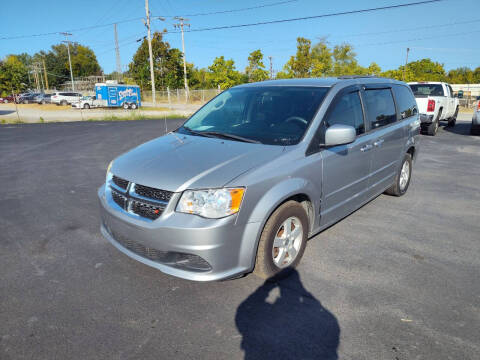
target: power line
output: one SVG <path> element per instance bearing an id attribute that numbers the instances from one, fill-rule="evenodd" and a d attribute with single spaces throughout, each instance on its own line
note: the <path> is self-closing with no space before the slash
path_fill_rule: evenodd
<path id="1" fill-rule="evenodd" d="M 286 4 L 289 3 L 297 2 L 300 0 L 285 0 L 287 1 L 283 1 L 272 3 L 266 4 L 250 7 L 234 9 L 229 10 L 217 11 L 201 13 L 187 14 L 182 16 L 196 17 L 194 16 L 202 16 L 213 15 L 230 13 L 237 12 L 252 10 L 262 8 L 269 7 Z"/>
<path id="2" fill-rule="evenodd" d="M 193 29 L 185 30 L 189 32 L 195 32 L 217 30 L 227 29 L 248 27 L 290 22 L 339 16 L 356 14 L 373 12 L 392 9 L 402 8 L 421 5 L 441 2 L 446 0 L 424 0 L 426 1 L 421 1 L 371 8 L 339 12 L 303 17 L 267 21 L 245 24 L 228 25 L 222 26 Z M 118 24 L 123 23 L 141 20 L 141 16 L 136 18 L 132 18 L 121 21 L 117 21 L 106 24 L 98 25 L 93 25 L 69 30 L 66 32 L 77 32 L 102 27 L 111 26 L 116 23 Z M 32 37 L 55 35 L 61 33 L 57 31 L 58 32 L 53 32 L 36 34 L 12 36 L 6 37 L 1 37 L 0 40 L 8 40 Z M 173 31 L 169 33 L 178 33 L 181 31 Z"/>
<path id="3" fill-rule="evenodd" d="M 196 32 L 218 30 L 227 29 L 248 27 L 273 24 L 299 21 L 306 20 L 323 18 L 347 15 L 380 11 L 385 10 L 401 8 L 414 6 L 440 2 L 446 0 L 427 0 L 425 1 L 421 1 L 409 3 L 386 6 L 380 7 L 348 11 L 324 14 L 311 16 L 267 21 L 252 23 L 245 24 L 227 25 L 223 26 L 192 29 L 186 30 L 186 32 Z M 179 33 L 174 31 L 168 33 Z"/>

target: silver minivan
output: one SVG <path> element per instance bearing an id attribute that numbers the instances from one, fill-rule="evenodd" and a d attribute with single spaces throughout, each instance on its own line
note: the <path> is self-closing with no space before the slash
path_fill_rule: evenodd
<path id="1" fill-rule="evenodd" d="M 226 90 L 201 108 L 176 130 L 139 146 L 116 158 L 108 167 L 105 184 L 98 190 L 102 216 L 101 233 L 118 249 L 132 258 L 168 274 L 187 279 L 204 281 L 234 278 L 253 271 L 264 278 L 284 276 L 300 262 L 308 239 L 341 219 L 383 192 L 400 197 L 407 191 L 412 173 L 412 163 L 417 158 L 420 124 L 416 102 L 411 90 L 405 83 L 389 79 L 370 77 L 342 77 L 338 78 L 278 80 L 242 85 Z"/>

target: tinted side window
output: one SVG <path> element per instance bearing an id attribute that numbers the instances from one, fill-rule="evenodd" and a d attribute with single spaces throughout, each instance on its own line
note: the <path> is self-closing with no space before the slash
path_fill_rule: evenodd
<path id="1" fill-rule="evenodd" d="M 336 101 L 331 112 L 327 116 L 325 123 L 327 128 L 335 124 L 340 124 L 353 126 L 356 130 L 357 134 L 365 133 L 363 114 L 360 98 L 358 91 L 354 91 L 343 95 Z"/>
<path id="2" fill-rule="evenodd" d="M 417 114 L 417 106 L 416 101 L 409 88 L 405 86 L 401 85 L 395 85 L 393 88 L 399 112 L 402 120 L 403 119 L 413 116 Z"/>
<path id="3" fill-rule="evenodd" d="M 59 95 L 64 96 L 68 96 L 68 93 L 59 93 Z"/>
<path id="4" fill-rule="evenodd" d="M 379 89 L 375 90 L 365 90 L 365 99 L 367 115 L 367 120 L 370 124 L 370 128 L 373 129 L 388 125 L 396 121 L 396 112 L 392 94 L 390 89 Z"/>

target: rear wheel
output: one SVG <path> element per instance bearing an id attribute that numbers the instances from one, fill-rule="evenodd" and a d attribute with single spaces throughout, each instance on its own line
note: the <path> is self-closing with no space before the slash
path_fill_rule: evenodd
<path id="1" fill-rule="evenodd" d="M 6 99 L 4 99 L 4 103 L 8 104 L 6 103 L 10 102 Z"/>
<path id="2" fill-rule="evenodd" d="M 67 105 L 67 101 L 66 100 L 62 100 L 60 103 L 60 105 L 65 106 Z"/>
<path id="3" fill-rule="evenodd" d="M 395 178 L 394 184 L 386 192 L 387 194 L 395 196 L 402 196 L 407 192 L 409 185 L 411 177 L 412 169 L 412 158 L 409 152 L 405 155 L 400 168 Z"/>
<path id="4" fill-rule="evenodd" d="M 262 232 L 258 247 L 254 273 L 258 276 L 265 279 L 278 279 L 286 276 L 297 266 L 301 259 L 305 250 L 307 240 L 308 228 L 308 219 L 304 208 L 297 201 L 287 201 L 274 211 L 268 220 Z"/>
<path id="5" fill-rule="evenodd" d="M 459 107 L 457 106 L 456 110 L 453 116 L 454 117 L 451 117 L 448 121 L 448 126 L 450 127 L 454 127 L 456 123 L 457 115 L 458 117 Z"/>
<path id="6" fill-rule="evenodd" d="M 129 109 L 129 104 L 128 103 L 124 103 L 123 106 L 124 109 Z"/>
<path id="7" fill-rule="evenodd" d="M 86 102 L 83 106 L 84 109 L 90 109 L 90 105 L 87 103 Z"/>
<path id="8" fill-rule="evenodd" d="M 130 107 L 132 108 L 130 109 L 137 109 L 137 104 L 136 103 L 132 103 Z"/>
<path id="9" fill-rule="evenodd" d="M 427 134 L 431 136 L 435 136 L 437 132 L 439 127 L 439 123 L 442 112 L 442 110 L 440 109 L 436 118 L 428 127 L 427 130 Z"/>

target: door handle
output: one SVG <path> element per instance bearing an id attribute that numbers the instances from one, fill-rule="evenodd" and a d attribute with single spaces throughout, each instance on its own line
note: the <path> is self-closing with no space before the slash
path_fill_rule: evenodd
<path id="1" fill-rule="evenodd" d="M 380 139 L 376 141 L 372 144 L 376 147 L 378 147 L 382 145 L 384 141 L 384 139 Z"/>
<path id="2" fill-rule="evenodd" d="M 360 151 L 365 152 L 372 149 L 374 147 L 370 144 L 368 144 L 360 148 Z"/>

